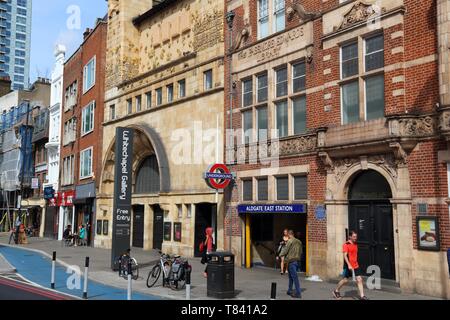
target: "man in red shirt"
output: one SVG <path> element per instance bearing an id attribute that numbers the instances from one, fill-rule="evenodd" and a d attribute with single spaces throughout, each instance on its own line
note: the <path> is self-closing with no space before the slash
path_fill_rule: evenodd
<path id="1" fill-rule="evenodd" d="M 349 240 L 343 245 L 344 263 L 344 277 L 338 284 L 337 288 L 333 292 L 333 296 L 337 299 L 342 299 L 339 291 L 344 285 L 348 283 L 348 279 L 355 277 L 357 282 L 361 300 L 368 300 L 368 298 L 364 295 L 364 291 L 362 275 L 363 273 L 359 267 L 358 260 L 358 247 L 356 242 L 357 240 L 357 234 L 354 230 L 350 232 Z"/>

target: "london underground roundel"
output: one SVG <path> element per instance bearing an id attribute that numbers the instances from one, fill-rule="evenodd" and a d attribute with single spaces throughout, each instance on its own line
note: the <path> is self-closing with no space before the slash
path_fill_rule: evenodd
<path id="1" fill-rule="evenodd" d="M 233 175 L 225 164 L 215 164 L 210 166 L 204 176 L 206 182 L 211 188 L 216 189 L 225 189 L 230 183 L 233 179 Z"/>

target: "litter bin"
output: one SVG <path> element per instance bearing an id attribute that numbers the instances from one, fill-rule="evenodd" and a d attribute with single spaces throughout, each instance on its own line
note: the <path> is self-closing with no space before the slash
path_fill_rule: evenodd
<path id="1" fill-rule="evenodd" d="M 209 255 L 207 269 L 207 296 L 222 299 L 232 298 L 235 296 L 234 265 L 234 255 L 229 252 L 214 252 Z"/>

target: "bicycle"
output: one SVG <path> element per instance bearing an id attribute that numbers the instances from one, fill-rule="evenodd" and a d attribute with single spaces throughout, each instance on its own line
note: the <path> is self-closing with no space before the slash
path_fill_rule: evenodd
<path id="1" fill-rule="evenodd" d="M 116 263 L 119 267 L 119 277 L 121 277 L 125 279 L 128 279 L 129 271 L 129 266 L 130 268 L 131 279 L 136 280 L 139 278 L 139 266 L 136 259 L 130 256 L 130 254 L 128 250 L 127 252 L 118 258 L 117 257 Z"/>
<path id="2" fill-rule="evenodd" d="M 161 270 L 163 274 L 163 287 L 165 287 L 167 283 L 172 290 L 179 290 L 185 288 L 186 276 L 185 278 L 186 272 L 191 272 L 192 268 L 188 263 L 187 259 L 183 259 L 179 256 L 174 256 L 173 258 L 169 255 L 160 252 L 161 256 L 159 261 L 151 270 L 148 275 L 147 280 L 147 287 L 150 288 L 154 286 L 158 280 L 161 275 Z"/>

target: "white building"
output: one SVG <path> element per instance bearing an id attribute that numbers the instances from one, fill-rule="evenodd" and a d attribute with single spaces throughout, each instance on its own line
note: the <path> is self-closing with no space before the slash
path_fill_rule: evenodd
<path id="1" fill-rule="evenodd" d="M 63 79 L 65 56 L 66 48 L 62 45 L 57 45 L 54 54 L 56 59 L 51 80 L 51 95 L 49 133 L 49 141 L 46 145 L 48 152 L 48 181 L 45 185 L 46 188 L 53 188 L 56 196 L 58 190 L 59 178 L 60 143 L 61 127 L 60 123 L 63 94 Z M 58 239 L 61 240 L 62 236 L 62 230 L 59 230 L 62 226 L 62 224 L 57 222 L 60 221 L 61 217 L 57 217 L 58 211 L 56 207 L 54 207 L 53 219 L 53 224 L 58 230 Z"/>

